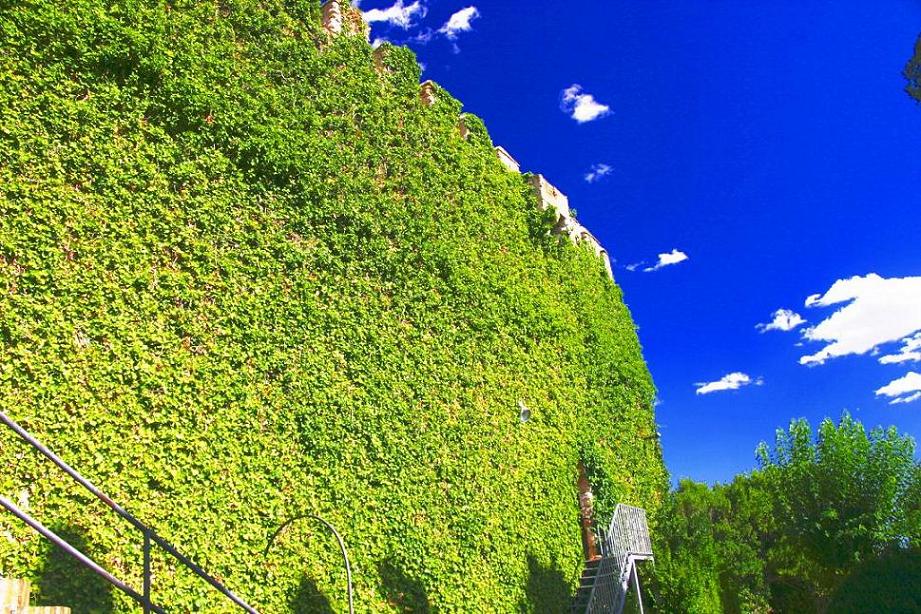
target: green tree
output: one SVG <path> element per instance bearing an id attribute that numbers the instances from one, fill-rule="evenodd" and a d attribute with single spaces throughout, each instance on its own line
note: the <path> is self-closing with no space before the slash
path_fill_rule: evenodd
<path id="1" fill-rule="evenodd" d="M 731 484 L 708 487 L 685 479 L 661 507 L 657 528 L 655 577 L 651 583 L 653 607 L 662 612 L 831 612 L 829 602 L 845 582 L 853 595 L 877 564 L 889 570 L 911 548 L 919 544 L 921 512 L 921 469 L 914 459 L 915 441 L 891 428 L 868 431 L 846 413 L 837 424 L 825 419 L 815 433 L 806 420 L 794 420 L 786 430 L 778 430 L 773 448 L 762 442 L 756 453 L 761 467 L 749 474 L 737 476 Z"/>
<path id="2" fill-rule="evenodd" d="M 899 434 L 895 428 L 876 428 L 868 434 L 862 425 L 845 413 L 837 425 L 829 419 L 823 421 L 815 435 L 806 420 L 794 420 L 787 431 L 778 430 L 773 451 L 765 443 L 758 447 L 758 456 L 771 491 L 775 515 L 783 524 L 777 544 L 773 546 L 773 559 L 787 561 L 777 565 L 779 575 L 795 578 L 820 611 L 824 610 L 828 598 L 841 581 L 860 564 L 873 560 L 917 536 L 907 510 L 916 487 L 912 485 L 917 475 L 913 439 Z"/>
<path id="3" fill-rule="evenodd" d="M 921 102 L 921 37 L 916 41 L 914 56 L 909 61 L 905 68 L 903 73 L 908 82 L 906 90 L 916 101 Z"/>
<path id="4" fill-rule="evenodd" d="M 698 613 L 703 612 L 754 612 L 767 610 L 766 588 L 764 582 L 764 566 L 759 537 L 764 533 L 764 525 L 768 520 L 766 494 L 757 476 L 740 476 L 729 486 L 718 485 L 711 489 L 703 484 L 684 479 L 664 504 L 657 535 L 655 577 L 652 586 L 653 605 L 657 611 Z"/>
<path id="5" fill-rule="evenodd" d="M 831 600 L 829 611 L 847 613 L 861 613 L 884 612 L 891 614 L 909 614 L 921 611 L 921 550 L 912 549 L 895 551 L 887 554 L 860 567 L 844 581 Z"/>

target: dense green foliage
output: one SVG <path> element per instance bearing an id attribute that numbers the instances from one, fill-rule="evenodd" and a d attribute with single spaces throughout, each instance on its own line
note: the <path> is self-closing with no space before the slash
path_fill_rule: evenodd
<path id="1" fill-rule="evenodd" d="M 904 582 L 899 604 L 921 599 L 921 566 L 898 563 L 918 560 L 913 552 L 921 543 L 921 471 L 914 457 L 914 441 L 891 428 L 866 432 L 862 425 L 846 414 L 837 425 L 825 419 L 815 434 L 804 420 L 793 421 L 788 430 L 778 431 L 773 449 L 762 443 L 758 451 L 761 469 L 737 477 L 730 485 L 710 487 L 685 480 L 663 505 L 656 539 L 656 562 L 653 589 L 654 605 L 661 612 L 805 612 L 890 611 L 861 609 L 855 604 L 875 570 L 889 570 L 893 582 Z M 833 597 L 840 607 L 828 607 Z"/>
<path id="2" fill-rule="evenodd" d="M 859 613 L 914 614 L 921 611 L 921 550 L 914 549 L 890 552 L 861 566 L 845 580 L 833 596 L 828 607 L 829 612 Z"/>
<path id="3" fill-rule="evenodd" d="M 602 511 L 621 500 L 656 510 L 667 484 L 652 411 L 654 391 L 628 310 L 592 252 L 553 236 L 525 181 L 498 164 L 483 124 L 468 116 L 469 140 L 458 136 L 459 103 L 442 90 L 431 109 L 418 101 L 419 66 L 407 49 L 386 49 L 386 71 L 376 72 L 369 44 L 357 38 L 328 39 L 319 28 L 318 5 L 304 0 L 155 1 L 151 0 L 0 1 L 0 406 L 119 501 L 265 612 L 343 609 L 344 573 L 333 538 L 306 520 L 291 526 L 264 555 L 270 536 L 288 517 L 318 513 L 339 527 L 352 550 L 359 611 L 558 611 L 577 582 L 581 553 L 576 486 L 577 463 L 586 460 Z M 27 501 L 32 514 L 78 540 L 102 564 L 139 584 L 141 539 L 4 431 L 0 436 L 0 493 Z M 129 609 L 125 598 L 72 573 L 46 543 L 8 516 L 0 516 L 0 573 L 36 579 L 38 602 L 58 601 L 80 612 Z M 218 611 L 213 591 L 157 556 L 154 597 L 181 611 Z M 518 401 L 530 407 L 532 420 L 520 423 Z"/>
<path id="4" fill-rule="evenodd" d="M 916 101 L 921 102 L 921 35 L 916 43 L 914 55 L 909 61 L 904 70 L 904 75 L 908 82 L 906 90 Z"/>

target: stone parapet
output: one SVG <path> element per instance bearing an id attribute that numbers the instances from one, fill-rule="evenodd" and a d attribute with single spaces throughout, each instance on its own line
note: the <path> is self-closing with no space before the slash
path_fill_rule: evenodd
<path id="1" fill-rule="evenodd" d="M 470 134 L 470 131 L 466 123 L 466 114 L 461 114 L 458 120 L 458 130 L 462 139 L 467 140 Z"/>
<path id="2" fill-rule="evenodd" d="M 322 24 L 327 33 L 334 37 L 343 34 L 354 36 L 360 36 L 370 41 L 370 30 L 363 18 L 360 10 L 351 6 L 348 2 L 343 2 L 339 0 L 328 0 L 321 6 Z"/>
<path id="3" fill-rule="evenodd" d="M 495 149 L 499 160 L 508 170 L 516 173 L 520 173 L 520 165 L 502 146 L 496 146 Z"/>
<path id="4" fill-rule="evenodd" d="M 555 235 L 566 235 L 575 245 L 587 244 L 602 261 L 609 276 L 613 280 L 613 271 L 608 254 L 596 237 L 573 217 L 568 197 L 552 184 L 542 174 L 527 174 L 526 180 L 537 197 L 538 207 L 543 211 L 552 211 L 554 219 L 551 232 Z M 331 37 L 342 35 L 363 36 L 366 40 L 370 40 L 370 29 L 362 17 L 361 11 L 352 7 L 348 0 L 327 0 L 321 5 L 322 26 Z M 438 86 L 430 79 L 419 84 L 419 97 L 423 106 L 432 107 L 438 103 Z M 381 75 L 391 72 L 385 59 L 391 47 L 385 44 L 374 49 L 372 54 L 375 71 Z M 503 147 L 495 146 L 496 157 L 508 171 L 518 174 L 522 173 L 519 162 Z M 470 134 L 464 113 L 457 118 L 457 129 L 462 139 L 467 140 Z"/>
<path id="5" fill-rule="evenodd" d="M 614 277 L 609 255 L 600 242 L 589 230 L 579 223 L 574 220 L 575 224 L 570 228 L 569 236 L 573 243 L 578 244 L 584 244 L 588 245 L 596 256 L 602 259 L 606 270 L 612 282 Z"/>
<path id="6" fill-rule="evenodd" d="M 24 611 L 28 606 L 30 598 L 30 586 L 29 582 L 19 579 L 8 579 L 0 578 L 0 614 L 5 614 Z"/>
<path id="7" fill-rule="evenodd" d="M 528 182 L 533 188 L 538 199 L 538 203 L 541 210 L 553 209 L 556 213 L 557 219 L 557 223 L 565 219 L 571 218 L 568 197 L 555 187 L 540 174 L 533 174 L 528 177 Z"/>
<path id="8" fill-rule="evenodd" d="M 0 614 L 71 614 L 71 609 L 67 607 L 55 606 L 30 606 L 31 586 L 27 580 L 17 579 L 0 578 Z"/>
<path id="9" fill-rule="evenodd" d="M 419 92 L 423 105 L 430 107 L 437 103 L 437 99 L 435 82 L 428 80 L 421 83 Z"/>

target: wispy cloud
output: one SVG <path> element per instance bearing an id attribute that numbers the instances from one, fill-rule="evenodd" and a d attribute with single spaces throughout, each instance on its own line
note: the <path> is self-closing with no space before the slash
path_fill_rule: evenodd
<path id="1" fill-rule="evenodd" d="M 396 0 L 395 4 L 387 8 L 381 9 L 373 9 L 363 12 L 363 16 L 366 22 L 371 23 L 387 23 L 405 30 L 411 27 L 415 17 L 424 17 L 426 13 L 426 8 L 418 0 L 408 5 L 404 5 L 403 0 Z"/>
<path id="2" fill-rule="evenodd" d="M 894 380 L 876 391 L 876 396 L 885 396 L 890 398 L 890 404 L 905 404 L 921 399 L 921 374 L 914 372 L 910 372 L 901 378 Z"/>
<path id="3" fill-rule="evenodd" d="M 689 260 L 689 256 L 685 253 L 677 249 L 673 249 L 671 252 L 658 254 L 658 259 L 655 265 L 643 269 L 644 272 L 653 272 L 668 266 L 675 265 L 685 261 Z"/>
<path id="4" fill-rule="evenodd" d="M 897 364 L 905 362 L 917 362 L 921 361 L 921 331 L 912 337 L 909 337 L 902 340 L 903 345 L 898 353 L 881 356 L 878 361 L 882 364 Z"/>
<path id="5" fill-rule="evenodd" d="M 756 327 L 762 333 L 774 330 L 786 332 L 790 331 L 806 323 L 805 319 L 797 313 L 787 309 L 779 309 L 772 314 L 772 322 L 757 324 Z"/>
<path id="6" fill-rule="evenodd" d="M 879 359 L 880 363 L 889 364 L 916 359 L 919 342 L 915 334 L 921 331 L 921 277 L 891 278 L 887 279 L 874 274 L 836 281 L 824 295 L 813 295 L 806 299 L 806 307 L 823 307 L 844 304 L 841 308 L 815 326 L 804 330 L 804 340 L 826 342 L 825 347 L 813 354 L 800 357 L 800 363 L 806 365 L 820 365 L 830 359 L 853 354 L 862 355 L 875 350 L 881 345 L 901 341 L 904 345 L 900 353 L 883 355 Z"/>
<path id="7" fill-rule="evenodd" d="M 719 380 L 711 382 L 694 383 L 697 386 L 696 395 L 704 395 L 724 391 L 737 390 L 741 388 L 752 384 L 757 385 L 762 385 L 763 381 L 761 378 L 753 379 L 747 374 L 740 372 L 733 372 L 724 376 Z"/>
<path id="8" fill-rule="evenodd" d="M 478 10 L 474 5 L 460 10 L 451 15 L 448 21 L 437 31 L 450 40 L 454 40 L 459 32 L 467 32 L 472 30 L 471 22 L 481 16 Z"/>
<path id="9" fill-rule="evenodd" d="M 599 163 L 591 166 L 590 170 L 584 175 L 585 182 L 593 183 L 610 174 L 613 170 L 613 168 L 607 164 L 603 163 Z"/>
<path id="10" fill-rule="evenodd" d="M 590 94 L 584 93 L 581 85 L 574 84 L 563 90 L 562 95 L 561 109 L 572 117 L 577 123 L 586 123 L 604 117 L 610 113 L 610 106 L 600 103 Z"/>

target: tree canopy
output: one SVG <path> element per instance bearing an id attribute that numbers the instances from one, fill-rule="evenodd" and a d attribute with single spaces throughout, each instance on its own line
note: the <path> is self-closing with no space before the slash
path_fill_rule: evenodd
<path id="1" fill-rule="evenodd" d="M 921 103 L 921 35 L 916 43 L 914 55 L 909 61 L 904 70 L 904 75 L 908 82 L 905 90 L 916 100 Z"/>
<path id="2" fill-rule="evenodd" d="M 846 413 L 837 424 L 825 419 L 815 432 L 806 420 L 794 420 L 786 430 L 778 430 L 772 447 L 763 442 L 756 451 L 760 467 L 726 485 L 711 486 L 683 480 L 662 509 L 656 547 L 657 558 L 652 601 L 660 612 L 825 612 L 844 586 L 851 596 L 873 566 L 894 567 L 893 561 L 910 561 L 921 540 L 919 520 L 921 472 L 914 458 L 915 441 L 892 428 L 867 430 Z M 917 564 L 903 572 L 912 576 L 916 587 L 921 587 Z"/>

